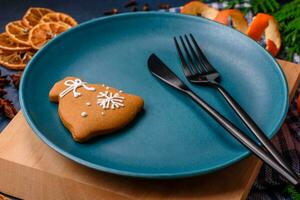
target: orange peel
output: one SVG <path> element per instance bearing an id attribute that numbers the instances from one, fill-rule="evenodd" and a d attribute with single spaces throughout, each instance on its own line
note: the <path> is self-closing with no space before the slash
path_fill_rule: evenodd
<path id="1" fill-rule="evenodd" d="M 227 9 L 219 12 L 218 14 L 214 19 L 214 21 L 216 21 L 220 23 L 225 25 L 229 25 L 230 17 L 231 17 L 233 27 L 241 32 L 246 33 L 248 28 L 248 24 L 242 12 L 238 10 L 234 9 Z"/>
<path id="2" fill-rule="evenodd" d="M 257 41 L 260 41 L 264 33 L 265 37 L 266 45 L 266 49 L 274 56 L 276 56 L 280 49 L 281 45 L 281 39 L 279 30 L 279 26 L 274 17 L 270 15 L 262 13 L 258 13 L 253 19 L 253 20 L 248 28 L 247 33 L 248 36 Z"/>
<path id="3" fill-rule="evenodd" d="M 205 17 L 203 18 L 213 19 L 218 15 L 219 11 L 216 9 L 211 7 L 206 4 L 199 1 L 192 1 L 186 4 L 182 7 L 180 12 L 183 14 L 199 16 Z"/>

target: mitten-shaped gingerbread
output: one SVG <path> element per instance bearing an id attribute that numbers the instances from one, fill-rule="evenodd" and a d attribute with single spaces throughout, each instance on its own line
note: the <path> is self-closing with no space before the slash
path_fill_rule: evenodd
<path id="1" fill-rule="evenodd" d="M 58 113 L 63 124 L 71 133 L 75 141 L 83 142 L 93 137 L 114 132 L 124 127 L 130 123 L 142 109 L 144 103 L 141 97 L 125 93 L 123 91 L 101 84 L 89 84 L 75 77 L 66 77 L 66 78 L 56 83 L 49 92 L 50 101 L 58 103 Z"/>

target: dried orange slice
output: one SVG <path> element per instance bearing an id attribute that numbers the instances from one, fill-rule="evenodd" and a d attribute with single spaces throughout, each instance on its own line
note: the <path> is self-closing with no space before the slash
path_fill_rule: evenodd
<path id="1" fill-rule="evenodd" d="M 206 4 L 199 1 L 192 1 L 186 4 L 182 7 L 180 12 L 184 14 L 199 16 L 201 16 L 210 19 L 214 19 L 217 15 L 220 12 L 216 9 L 211 7 Z"/>
<path id="2" fill-rule="evenodd" d="M 22 21 L 24 25 L 28 26 L 29 27 L 33 27 L 39 23 L 41 18 L 45 15 L 51 12 L 55 12 L 51 10 L 46 8 L 32 7 L 28 9 L 23 17 Z"/>
<path id="3" fill-rule="evenodd" d="M 0 36 L 0 49 L 9 50 L 28 50 L 32 48 L 33 47 L 17 43 L 12 40 L 7 33 L 1 33 Z"/>
<path id="4" fill-rule="evenodd" d="M 10 69 L 17 70 L 23 70 L 26 66 L 33 56 L 35 52 L 33 51 L 11 51 L 0 49 L 0 65 L 2 65 Z"/>
<path id="5" fill-rule="evenodd" d="M 231 17 L 233 27 L 238 30 L 244 33 L 246 33 L 248 28 L 248 24 L 242 12 L 238 10 L 234 9 L 226 9 L 228 10 L 224 10 L 220 11 L 214 20 L 225 25 L 229 25 L 229 18 Z"/>
<path id="6" fill-rule="evenodd" d="M 56 36 L 57 35 L 65 31 L 70 28 L 70 26 L 62 23 L 50 22 L 46 23 L 41 23 L 37 25 L 32 29 L 31 30 L 29 36 L 29 40 L 32 47 L 36 49 L 39 49 L 50 40 Z"/>
<path id="7" fill-rule="evenodd" d="M 40 21 L 41 22 L 61 22 L 66 24 L 72 26 L 72 27 L 77 25 L 77 23 L 75 19 L 68 15 L 67 14 L 55 12 L 56 13 L 49 13 L 42 17 Z"/>
<path id="8" fill-rule="evenodd" d="M 17 43 L 23 44 L 29 46 L 30 44 L 28 40 L 29 33 L 31 29 L 26 26 L 19 20 L 20 21 L 16 21 L 8 23 L 5 28 L 6 32 L 13 41 Z"/>
<path id="9" fill-rule="evenodd" d="M 263 34 L 265 34 L 266 48 L 273 56 L 277 55 L 280 49 L 281 45 L 281 39 L 279 30 L 279 26 L 276 21 L 274 17 L 270 15 L 262 13 L 258 13 L 253 19 L 247 31 L 247 35 L 257 41 L 261 40 Z"/>

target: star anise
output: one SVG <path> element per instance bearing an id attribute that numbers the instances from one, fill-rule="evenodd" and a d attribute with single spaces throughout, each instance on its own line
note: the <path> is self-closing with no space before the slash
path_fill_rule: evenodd
<path id="1" fill-rule="evenodd" d="M 0 76 L 0 88 L 2 88 L 11 82 L 9 81 L 11 80 L 7 79 L 7 76 L 6 76 Z"/>
<path id="2" fill-rule="evenodd" d="M 0 108 L 3 112 L 5 116 L 11 119 L 17 114 L 17 111 L 13 105 L 12 102 L 6 99 L 0 98 Z"/>
<path id="3" fill-rule="evenodd" d="M 2 97 L 6 94 L 8 93 L 2 88 L 0 88 L 0 97 Z"/>
<path id="4" fill-rule="evenodd" d="M 17 73 L 15 74 L 11 74 L 10 76 L 12 80 L 13 84 L 15 87 L 15 88 L 19 89 L 20 80 L 22 75 L 22 73 Z"/>

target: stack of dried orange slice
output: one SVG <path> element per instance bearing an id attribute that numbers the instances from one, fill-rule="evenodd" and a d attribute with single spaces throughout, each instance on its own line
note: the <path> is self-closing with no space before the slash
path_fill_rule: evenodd
<path id="1" fill-rule="evenodd" d="M 10 69 L 17 70 L 23 70 L 32 57 L 40 48 L 57 35 L 77 25 L 77 21 L 70 16 L 64 13 L 60 13 L 46 8 L 38 8 L 34 7 L 28 9 L 22 19 L 17 21 L 11 22 L 6 25 L 4 33 L 0 33 L 0 64 Z"/>

